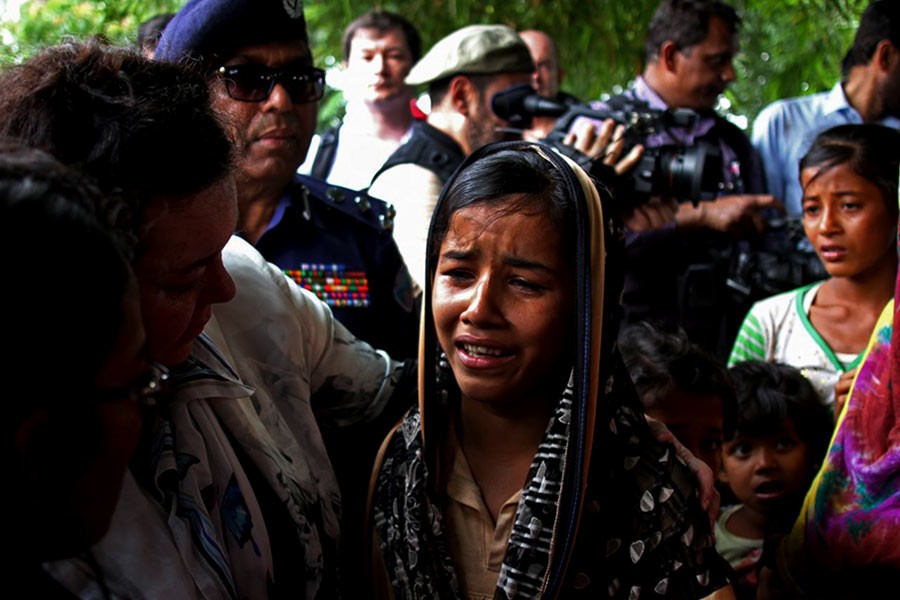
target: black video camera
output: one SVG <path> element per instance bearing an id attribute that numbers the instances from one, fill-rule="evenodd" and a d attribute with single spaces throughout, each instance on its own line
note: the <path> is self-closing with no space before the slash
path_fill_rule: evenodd
<path id="1" fill-rule="evenodd" d="M 515 86 L 494 95 L 491 102 L 493 112 L 515 128 L 528 129 L 534 116 L 549 116 L 557 118 L 554 130 L 543 141 L 576 160 L 590 172 L 602 161 L 585 161 L 583 155 L 576 157 L 572 148 L 561 142 L 577 118 L 583 117 L 599 121 L 610 119 L 626 126 L 624 155 L 636 144 L 643 144 L 649 136 L 672 127 L 690 126 L 700 117 L 695 111 L 688 109 L 653 110 L 639 103 L 625 104 L 614 109 L 596 110 L 582 104 L 571 105 L 539 97 L 528 84 Z M 718 147 L 705 141 L 693 146 L 669 145 L 646 147 L 638 164 L 616 183 L 616 197 L 635 206 L 642 204 L 652 196 L 670 197 L 680 202 L 693 202 L 713 200 L 721 190 L 722 158 Z"/>
<path id="2" fill-rule="evenodd" d="M 726 284 L 737 301 L 748 303 L 796 288 L 828 277 L 828 273 L 818 256 L 809 244 L 803 229 L 802 217 L 775 217 L 768 220 L 764 234 L 753 247 L 740 247 L 732 257 Z"/>

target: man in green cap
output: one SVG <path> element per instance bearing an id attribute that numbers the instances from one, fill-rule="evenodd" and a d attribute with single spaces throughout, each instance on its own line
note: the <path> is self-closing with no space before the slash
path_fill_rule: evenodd
<path id="1" fill-rule="evenodd" d="M 457 30 L 436 43 L 413 67 L 405 81 L 410 86 L 426 85 L 431 106 L 426 119 L 415 123 L 409 140 L 392 155 L 373 178 L 368 193 L 377 198 L 388 199 L 397 209 L 394 236 L 412 276 L 420 286 L 424 281 L 424 250 L 431 215 L 442 185 L 466 156 L 483 145 L 510 137 L 507 123 L 491 111 L 491 99 L 494 94 L 515 85 L 530 83 L 534 68 L 529 49 L 513 29 L 502 25 L 471 25 Z"/>
<path id="2" fill-rule="evenodd" d="M 433 210 L 443 184 L 467 156 L 484 145 L 506 139 L 521 139 L 523 132 L 495 113 L 491 105 L 495 95 L 519 86 L 530 87 L 535 68 L 529 48 L 518 34 L 506 25 L 467 25 L 440 40 L 415 64 L 404 82 L 413 86 L 426 85 L 431 105 L 424 120 L 415 122 L 409 139 L 395 151 L 375 175 L 368 190 L 373 197 L 389 200 L 396 209 L 394 237 L 413 278 L 420 288 L 425 276 L 425 242 Z M 621 173 L 633 167 L 640 155 L 639 149 L 620 159 L 622 144 L 613 141 L 614 128 L 611 120 L 605 130 L 596 133 L 592 127 L 582 127 L 562 142 L 595 159 L 602 155 L 604 163 Z"/>

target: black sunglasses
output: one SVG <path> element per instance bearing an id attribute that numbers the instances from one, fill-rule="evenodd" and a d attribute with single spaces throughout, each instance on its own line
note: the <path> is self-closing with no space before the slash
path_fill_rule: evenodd
<path id="1" fill-rule="evenodd" d="M 308 66 L 274 69 L 253 63 L 219 67 L 215 72 L 222 78 L 228 96 L 234 100 L 246 102 L 261 102 L 267 99 L 277 83 L 281 84 L 288 93 L 293 103 L 307 103 L 321 100 L 324 94 L 325 80 L 325 70 Z"/>

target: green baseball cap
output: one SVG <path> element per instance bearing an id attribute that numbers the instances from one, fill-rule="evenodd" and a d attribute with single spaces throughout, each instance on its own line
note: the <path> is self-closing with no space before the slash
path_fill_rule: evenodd
<path id="1" fill-rule="evenodd" d="M 404 82 L 409 85 L 425 84 L 459 74 L 485 74 L 530 72 L 534 71 L 534 64 L 527 46 L 513 29 L 502 25 L 470 25 L 455 31 L 439 41 L 415 64 Z"/>

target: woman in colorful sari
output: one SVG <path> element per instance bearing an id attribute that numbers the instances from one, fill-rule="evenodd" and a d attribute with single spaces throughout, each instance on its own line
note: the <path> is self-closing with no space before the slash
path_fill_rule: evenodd
<path id="1" fill-rule="evenodd" d="M 708 517 L 699 503 L 694 475 L 676 455 L 674 446 L 655 440 L 615 346 L 618 302 L 621 285 L 620 230 L 607 205 L 608 193 L 577 166 L 540 143 L 514 142 L 489 145 L 473 153 L 446 184 L 436 208 L 427 249 L 426 306 L 419 365 L 420 401 L 383 444 L 372 479 L 373 578 L 381 584 L 379 597 L 405 599 L 430 598 L 733 598 L 725 564 L 713 548 Z"/>

